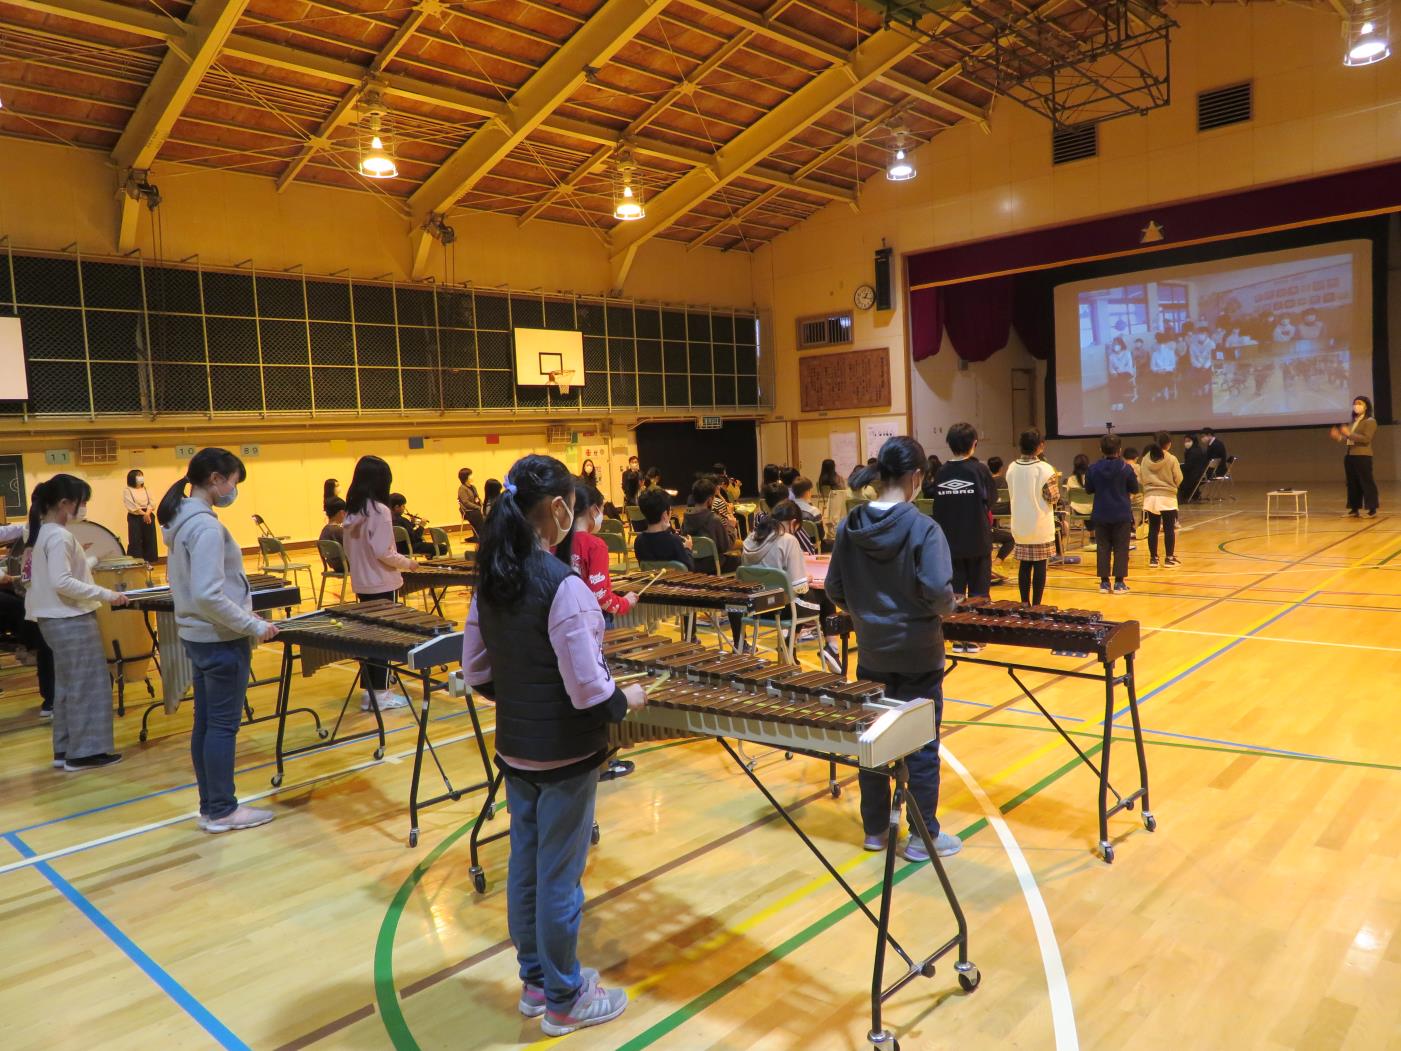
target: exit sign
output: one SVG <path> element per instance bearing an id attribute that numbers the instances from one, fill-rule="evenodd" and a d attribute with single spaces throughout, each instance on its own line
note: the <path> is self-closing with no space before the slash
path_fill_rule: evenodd
<path id="1" fill-rule="evenodd" d="M 193 445 L 177 445 L 175 448 L 175 455 L 178 460 L 188 460 L 193 458 L 197 451 L 197 446 Z"/>
<path id="2" fill-rule="evenodd" d="M 721 416 L 701 416 L 697 423 L 697 429 L 704 430 L 717 430 L 722 429 L 723 421 Z"/>

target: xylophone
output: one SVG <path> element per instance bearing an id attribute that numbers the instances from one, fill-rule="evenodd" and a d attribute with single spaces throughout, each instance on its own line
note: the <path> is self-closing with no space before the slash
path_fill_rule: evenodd
<path id="1" fill-rule="evenodd" d="M 473 697 L 468 696 L 467 705 L 486 779 L 463 789 L 453 788 L 428 736 L 431 693 L 448 688 L 446 683 L 433 677 L 432 669 L 461 661 L 463 634 L 449 621 L 432 613 L 385 600 L 336 604 L 281 622 L 276 641 L 284 644 L 278 703 L 279 723 L 276 746 L 276 772 L 270 781 L 275 788 L 282 783 L 285 759 L 354 741 L 377 738 L 374 759 L 383 759 L 385 744 L 384 722 L 377 705 L 370 705 L 377 728 L 340 736 L 339 730 L 349 704 L 356 695 L 365 662 L 388 667 L 401 679 L 416 678 L 423 689 L 420 711 L 409 710 L 417 722 L 418 735 L 409 798 L 410 822 L 409 846 L 418 844 L 418 811 L 487 786 L 491 778 L 490 762 Z M 347 693 L 331 739 L 289 749 L 284 746 L 286 716 L 290 696 L 293 665 L 299 654 L 303 676 L 309 676 L 328 664 L 353 658 L 362 665 Z M 418 798 L 425 749 L 431 755 L 443 779 L 446 792 L 430 799 Z"/>
<path id="2" fill-rule="evenodd" d="M 979 598 L 966 601 L 955 612 L 943 618 L 943 632 L 947 641 L 1050 651 L 1054 657 L 1091 658 L 1099 667 L 1095 671 L 1037 664 L 955 652 L 950 655 L 950 670 L 963 663 L 1002 668 L 1098 779 L 1099 849 L 1105 863 L 1113 863 L 1115 852 L 1108 836 L 1108 819 L 1122 810 L 1133 810 L 1142 799 L 1142 821 L 1148 832 L 1156 831 L 1157 821 L 1150 809 L 1147 767 L 1136 692 L 1134 664 L 1141 637 L 1138 621 L 1106 621 L 1099 611 L 1066 609 Z M 1045 673 L 1057 679 L 1085 679 L 1104 683 L 1105 701 L 1102 742 L 1094 749 L 1102 753 L 1099 764 L 1073 739 L 1017 673 L 1021 672 Z M 1126 711 L 1130 714 L 1141 785 L 1127 794 L 1118 793 L 1109 779 L 1113 724 Z M 846 664 L 850 635 L 855 629 L 849 613 L 841 612 L 824 620 L 824 632 L 842 636 L 842 664 Z M 1116 709 L 1116 688 L 1124 687 L 1127 703 L 1122 710 Z"/>
<path id="3" fill-rule="evenodd" d="M 933 699 L 902 701 L 885 698 L 882 685 L 757 657 L 722 653 L 695 642 L 680 642 L 635 628 L 607 631 L 602 653 L 619 681 L 641 681 L 648 689 L 648 705 L 629 712 L 615 741 L 697 736 L 715 739 L 875 927 L 877 935 L 871 987 L 872 1024 L 868 1036 L 873 1048 L 899 1048 L 892 1034 L 881 1026 L 883 1001 L 919 976 L 932 977 L 937 961 L 957 949 L 954 969 L 961 988 L 970 992 L 980 984 L 981 974 L 967 956 L 967 922 L 920 814 L 912 807 L 910 818 L 923 841 L 957 924 L 957 934 L 922 959 L 913 958 L 889 932 L 896 854 L 908 777 L 904 758 L 936 738 L 936 708 Z M 730 739 L 761 743 L 890 777 L 894 784 L 880 903 L 874 912 L 741 757 Z M 476 890 L 484 892 L 486 885 L 477 847 L 503 835 L 478 836 L 493 809 L 502 778 L 496 775 L 471 835 L 471 872 Z M 905 971 L 888 985 L 884 975 L 887 946 L 903 960 Z"/>
<path id="4" fill-rule="evenodd" d="M 456 586 L 470 588 L 475 588 L 477 581 L 477 569 L 475 558 L 441 558 L 418 563 L 415 568 L 401 571 L 403 582 L 400 594 L 405 597 L 426 590 L 431 597 L 433 613 L 442 614 L 441 601 L 448 588 Z"/>
<path id="5" fill-rule="evenodd" d="M 147 741 L 150 717 L 158 709 L 172 715 L 189 691 L 193 681 L 193 669 L 179 640 L 172 593 L 168 585 L 128 591 L 128 605 L 113 612 L 133 611 L 142 613 L 162 682 L 162 699 L 145 708 L 138 740 Z M 253 612 L 260 613 L 281 609 L 289 610 L 302 602 L 300 588 L 282 577 L 266 574 L 249 574 L 247 578 Z M 260 718 L 255 716 L 252 707 L 245 701 L 245 725 L 276 718 L 275 713 Z M 250 686 L 270 685 L 278 680 L 250 678 Z M 320 730 L 319 716 L 309 709 L 296 709 L 312 716 Z"/>
<path id="6" fill-rule="evenodd" d="M 652 630 L 663 620 L 673 617 L 681 618 L 685 637 L 695 636 L 695 618 L 701 611 L 723 612 L 729 617 L 733 633 L 738 637 L 740 617 L 770 612 L 783 608 L 787 600 L 782 589 L 753 582 L 743 582 L 732 576 L 719 576 L 675 570 L 665 570 L 658 572 L 641 571 L 618 574 L 613 577 L 614 590 L 640 592 L 639 602 L 630 613 L 614 615 L 614 628 L 646 626 Z"/>

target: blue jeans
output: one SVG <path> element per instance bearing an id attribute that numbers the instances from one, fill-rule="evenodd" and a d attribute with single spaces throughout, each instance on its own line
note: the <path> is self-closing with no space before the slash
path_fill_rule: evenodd
<path id="1" fill-rule="evenodd" d="M 200 814 L 211 819 L 223 818 L 238 807 L 234 779 L 236 737 L 242 719 L 251 663 L 251 643 L 247 638 L 233 641 L 206 643 L 181 640 L 194 669 L 194 721 L 191 742 L 191 753 L 198 786 Z"/>
<path id="2" fill-rule="evenodd" d="M 857 665 L 857 678 L 879 682 L 884 686 L 886 697 L 897 700 L 931 698 L 935 700 L 936 738 L 907 757 L 908 783 L 907 816 L 911 806 L 917 806 L 932 838 L 938 836 L 940 829 L 936 814 L 940 782 L 939 731 L 942 720 L 943 697 L 942 690 L 943 669 L 917 674 L 878 672 Z M 892 784 L 890 777 L 861 770 L 858 776 L 863 827 L 866 835 L 880 835 L 889 828 Z M 911 821 L 909 825 L 912 834 L 915 826 Z"/>
<path id="3" fill-rule="evenodd" d="M 510 852 L 507 887 L 508 929 L 517 953 L 521 981 L 544 988 L 549 1009 L 564 1013 L 574 1002 L 582 983 L 576 948 L 584 901 L 581 881 L 590 845 L 598 771 L 592 764 L 582 772 L 565 780 L 535 783 L 507 771 L 505 782 L 510 818 Z"/>

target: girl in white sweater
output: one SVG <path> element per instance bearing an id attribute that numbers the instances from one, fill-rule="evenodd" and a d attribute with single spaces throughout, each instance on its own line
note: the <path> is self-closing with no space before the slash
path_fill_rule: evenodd
<path id="1" fill-rule="evenodd" d="M 60 473 L 35 487 L 30 504 L 25 606 L 27 619 L 36 621 L 46 643 L 56 655 L 53 718 L 52 722 L 54 766 L 71 772 L 112 765 L 122 758 L 114 752 L 111 681 L 95 612 L 103 602 L 119 607 L 127 605 L 127 596 L 94 584 L 90 571 L 93 564 L 67 526 L 70 521 L 84 519 L 91 488 L 83 479 Z"/>

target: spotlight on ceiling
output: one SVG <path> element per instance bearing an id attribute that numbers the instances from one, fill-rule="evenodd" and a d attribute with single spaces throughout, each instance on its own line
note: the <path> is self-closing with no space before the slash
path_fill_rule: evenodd
<path id="1" fill-rule="evenodd" d="M 1391 55 L 1389 26 L 1391 0 L 1354 0 L 1348 3 L 1344 29 L 1346 43 L 1343 61 L 1345 66 L 1365 66 L 1384 60 Z"/>
<path id="2" fill-rule="evenodd" d="M 895 148 L 888 162 L 886 170 L 886 176 L 889 181 L 899 182 L 914 179 L 917 173 L 915 166 L 907 154 L 907 134 L 902 124 L 891 124 L 890 129 L 895 135 Z"/>
<path id="3" fill-rule="evenodd" d="M 641 186 L 635 184 L 636 165 L 629 149 L 622 147 L 615 156 L 614 169 L 613 216 L 620 221 L 635 221 L 646 217 Z"/>
<path id="4" fill-rule="evenodd" d="M 358 131 L 359 158 L 358 171 L 367 178 L 386 179 L 397 177 L 399 173 L 393 150 L 394 143 L 388 110 L 385 106 L 378 91 L 368 90 L 363 95 L 359 106 L 361 113 Z"/>

